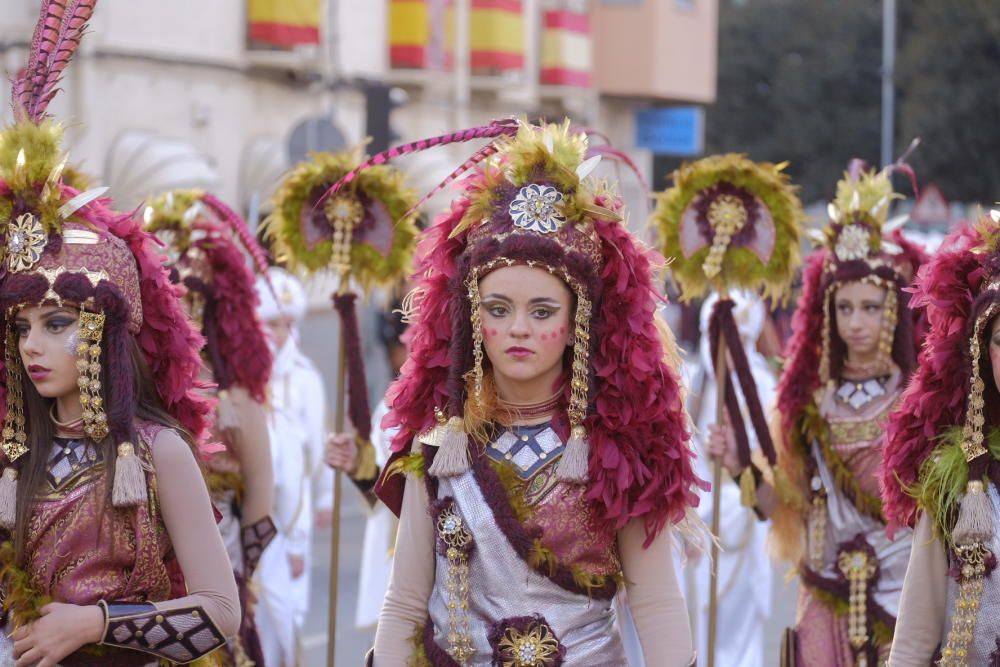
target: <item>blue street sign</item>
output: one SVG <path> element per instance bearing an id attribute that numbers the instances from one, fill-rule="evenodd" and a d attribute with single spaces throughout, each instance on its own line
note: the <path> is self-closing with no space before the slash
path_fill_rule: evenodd
<path id="1" fill-rule="evenodd" d="M 636 138 L 635 142 L 636 146 L 648 149 L 657 154 L 691 157 L 699 155 L 704 151 L 704 110 L 700 107 L 686 107 L 653 108 L 637 111 L 635 119 Z"/>

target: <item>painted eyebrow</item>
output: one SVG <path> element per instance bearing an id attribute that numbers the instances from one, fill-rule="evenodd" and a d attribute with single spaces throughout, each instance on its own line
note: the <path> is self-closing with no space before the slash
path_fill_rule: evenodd
<path id="1" fill-rule="evenodd" d="M 544 297 L 537 297 L 529 300 L 529 305 L 545 304 L 552 305 L 556 307 L 560 307 L 559 302 L 555 299 Z M 511 299 L 501 294 L 491 293 L 482 298 L 483 301 L 494 300 L 502 301 L 508 303 L 512 303 Z"/>

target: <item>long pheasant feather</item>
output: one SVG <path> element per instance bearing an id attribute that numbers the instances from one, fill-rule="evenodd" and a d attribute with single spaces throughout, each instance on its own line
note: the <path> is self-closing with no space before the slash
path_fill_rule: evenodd
<path id="1" fill-rule="evenodd" d="M 485 138 L 495 138 L 514 135 L 518 129 L 518 121 L 514 119 L 504 119 L 494 121 L 487 125 L 438 136 L 402 145 L 374 155 L 349 172 L 331 186 L 316 205 L 320 205 L 325 198 L 334 194 L 357 178 L 360 173 L 371 167 L 383 164 L 394 158 L 426 150 L 433 147 Z M 436 193 L 464 171 L 464 164 L 431 193 Z M 471 166 L 493 153 L 487 153 L 474 162 L 465 161 Z M 473 160 L 482 150 L 469 159 Z M 425 196 L 421 203 L 429 197 Z"/>
<path id="2" fill-rule="evenodd" d="M 235 233 L 246 250 L 250 254 L 259 275 L 263 277 L 272 293 L 275 292 L 269 276 L 267 260 L 264 251 L 253 237 L 245 221 L 227 205 L 209 193 L 204 193 L 201 198 L 202 202 L 212 210 Z"/>
<path id="3" fill-rule="evenodd" d="M 43 119 L 48 105 L 57 93 L 62 74 L 79 46 L 88 21 L 93 13 L 97 0 L 43 0 L 39 17 L 33 38 L 27 66 L 20 78 L 14 82 L 12 89 L 14 114 L 17 119 L 38 122 Z"/>

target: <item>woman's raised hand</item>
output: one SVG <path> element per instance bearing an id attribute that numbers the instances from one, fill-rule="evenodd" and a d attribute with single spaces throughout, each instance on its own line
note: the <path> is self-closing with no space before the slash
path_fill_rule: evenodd
<path id="1" fill-rule="evenodd" d="M 353 434 L 347 433 L 332 433 L 327 436 L 324 457 L 324 461 L 328 466 L 352 475 L 357 471 L 358 448 Z"/>
<path id="2" fill-rule="evenodd" d="M 737 451 L 736 443 L 733 431 L 728 423 L 710 425 L 708 429 L 707 452 L 712 459 L 719 461 L 732 477 L 736 477 L 742 472 L 742 468 Z"/>

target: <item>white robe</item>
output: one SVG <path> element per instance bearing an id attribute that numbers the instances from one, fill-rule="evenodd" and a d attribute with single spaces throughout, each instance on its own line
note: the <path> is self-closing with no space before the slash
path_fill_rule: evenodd
<path id="1" fill-rule="evenodd" d="M 383 503 L 379 502 L 370 510 L 366 523 L 363 545 L 355 625 L 360 629 L 373 628 L 377 623 L 388 585 L 392 566 L 392 552 L 394 547 L 397 519 Z M 387 462 L 393 432 L 383 432 L 380 426 L 382 419 L 388 412 L 387 404 L 383 400 L 377 407 L 372 417 L 371 441 L 375 451 L 376 461 L 381 469 Z"/>
<path id="2" fill-rule="evenodd" d="M 289 582 L 290 595 L 294 598 L 294 615 L 297 628 L 302 629 L 308 612 L 311 580 L 311 540 L 316 510 L 332 509 L 333 475 L 323 461 L 326 431 L 326 398 L 324 385 L 321 377 L 311 360 L 302 353 L 294 337 L 290 337 L 276 355 L 270 382 L 270 400 L 272 411 L 281 413 L 284 422 L 299 430 L 302 434 L 299 446 L 303 449 L 303 468 L 299 473 L 306 486 L 303 492 L 306 496 L 296 534 L 288 546 L 288 553 L 305 558 L 305 569 L 303 575 Z M 282 450 L 283 445 L 272 438 L 272 449 Z"/>
<path id="3" fill-rule="evenodd" d="M 752 510 L 741 505 L 739 488 L 724 471 L 722 479 L 719 539 L 721 543 L 718 574 L 718 622 L 716 638 L 715 664 L 730 667 L 759 667 L 763 666 L 766 625 L 771 613 L 772 581 L 772 565 L 766 552 L 767 524 L 758 520 Z M 765 416 L 769 416 L 775 399 L 776 379 L 766 360 L 757 351 L 755 346 L 763 327 L 766 311 L 760 299 L 735 292 L 733 298 L 737 303 L 734 314 Z M 716 385 L 712 369 L 713 355 L 708 342 L 708 317 L 715 300 L 713 296 L 703 306 L 701 320 L 700 370 L 701 386 L 692 388 L 700 397 L 699 414 L 693 414 L 697 429 L 694 444 L 697 453 L 696 472 L 702 479 L 712 480 L 712 463 L 705 454 L 704 442 L 709 426 L 716 422 Z M 691 611 L 698 654 L 703 661 L 708 655 L 709 559 L 707 553 L 688 562 L 688 604 Z M 710 524 L 712 512 L 712 492 L 701 492 L 702 501 L 697 511 L 706 524 Z M 756 447 L 756 437 L 746 415 L 745 402 L 734 374 L 733 381 L 743 409 L 751 447 Z"/>
<path id="4" fill-rule="evenodd" d="M 255 618 L 267 667 L 294 667 L 296 660 L 299 629 L 295 617 L 299 601 L 294 587 L 288 558 L 290 554 L 301 555 L 303 547 L 308 545 L 310 519 L 310 486 L 306 472 L 306 434 L 301 425 L 291 420 L 284 411 L 272 411 L 269 415 L 269 430 L 275 486 L 275 507 L 272 515 L 278 529 L 278 534 L 262 555 L 255 577 L 259 592 Z"/>

